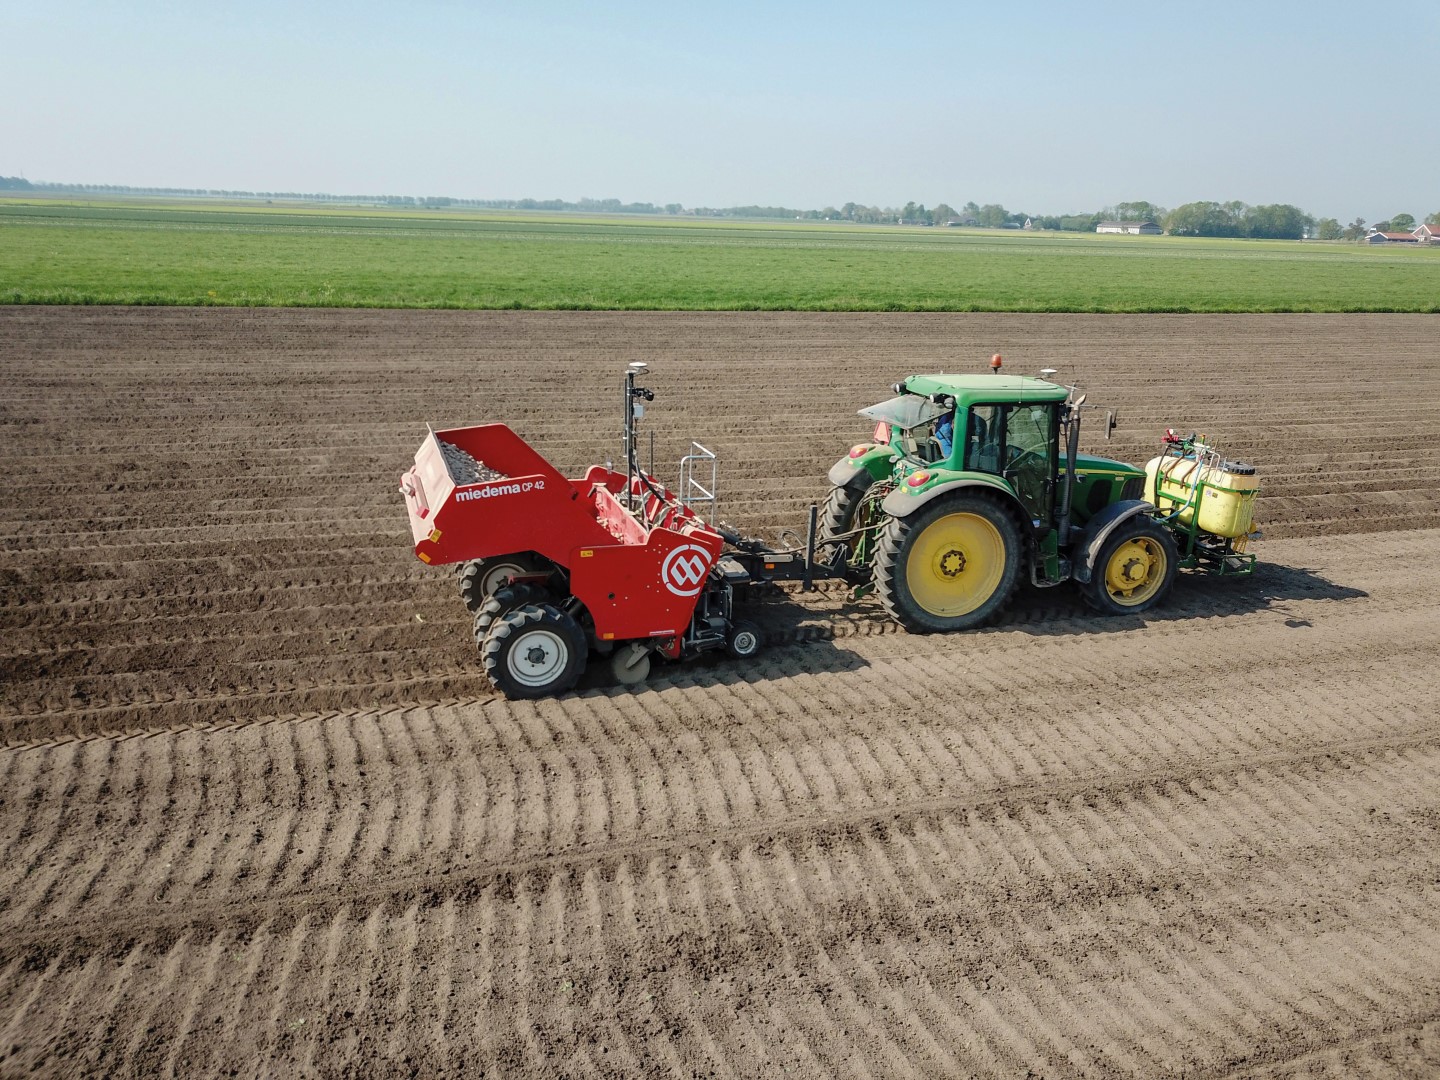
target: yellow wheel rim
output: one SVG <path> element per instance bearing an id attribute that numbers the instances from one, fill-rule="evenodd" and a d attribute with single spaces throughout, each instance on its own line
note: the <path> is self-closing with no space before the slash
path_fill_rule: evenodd
<path id="1" fill-rule="evenodd" d="M 1004 542 L 998 529 L 984 517 L 971 513 L 955 513 L 936 519 L 915 538 L 906 562 L 906 581 L 912 597 L 919 606 L 934 616 L 945 618 L 965 615 L 979 608 L 994 594 L 1002 579 L 1005 567 Z"/>
<path id="2" fill-rule="evenodd" d="M 1111 598 L 1120 606 L 1137 606 L 1152 598 L 1160 589 L 1167 568 L 1165 552 L 1159 543 L 1151 537 L 1138 536 L 1120 545 L 1111 556 L 1106 568 L 1106 587 Z"/>

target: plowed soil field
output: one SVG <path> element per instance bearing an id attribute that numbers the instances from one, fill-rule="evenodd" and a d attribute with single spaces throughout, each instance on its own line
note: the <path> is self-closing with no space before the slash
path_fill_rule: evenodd
<path id="1" fill-rule="evenodd" d="M 1428 1076 L 1440 1071 L 1440 571 L 1440 365 L 1434 316 L 1108 316 L 488 313 L 8 308 L 0 322 L 0 1076 L 1165 1076 Z M 708 660 L 660 669 L 636 692 L 588 674 L 577 694 L 532 704 L 497 699 L 482 678 L 452 575 L 416 562 L 395 483 L 430 423 L 505 419 L 566 471 L 617 455 L 618 373 L 631 358 L 651 362 L 656 461 L 675 462 L 693 436 L 720 451 L 723 517 L 754 534 L 799 527 L 829 464 L 866 431 L 854 410 L 916 370 L 979 370 L 996 350 L 1017 373 L 1051 366 L 1121 413 L 1115 441 L 1088 448 L 1143 462 L 1165 426 L 1201 431 L 1262 470 L 1260 572 L 1244 581 L 1185 580 L 1154 616 L 1098 620 L 1066 588 L 1021 598 L 995 628 L 966 635 L 912 637 L 839 589 L 769 591 L 750 607 L 773 641 L 758 662 Z"/>

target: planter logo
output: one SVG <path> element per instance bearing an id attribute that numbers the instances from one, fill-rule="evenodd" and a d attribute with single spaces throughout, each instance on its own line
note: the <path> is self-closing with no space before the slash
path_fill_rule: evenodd
<path id="1" fill-rule="evenodd" d="M 660 572 L 662 582 L 669 591 L 678 596 L 687 597 L 696 595 L 704 583 L 710 564 L 710 553 L 698 545 L 683 545 L 672 550 L 663 561 Z"/>
<path id="2" fill-rule="evenodd" d="M 466 489 L 457 491 L 454 496 L 455 501 L 469 501 L 530 492 L 534 490 L 543 490 L 546 482 L 542 480 L 502 483 L 496 483 L 485 486 Z"/>

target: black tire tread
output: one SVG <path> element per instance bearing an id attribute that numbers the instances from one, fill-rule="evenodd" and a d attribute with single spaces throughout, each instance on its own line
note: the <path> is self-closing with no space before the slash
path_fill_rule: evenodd
<path id="1" fill-rule="evenodd" d="M 531 582 L 517 582 L 502 587 L 489 595 L 476 613 L 473 622 L 473 633 L 478 646 L 482 646 L 491 625 L 506 612 L 528 605 L 543 603 L 552 599 L 548 590 L 540 584 Z"/>
<path id="2" fill-rule="evenodd" d="M 459 574 L 459 589 L 462 600 L 472 613 L 479 613 L 488 596 L 481 587 L 482 579 L 487 569 L 498 563 L 513 562 L 532 571 L 536 564 L 535 558 L 529 555 L 517 554 L 484 559 L 474 560 L 462 564 Z"/>
<path id="3" fill-rule="evenodd" d="M 847 548 L 848 571 L 846 576 L 853 582 L 858 583 L 868 580 L 871 574 L 868 558 L 865 563 L 855 563 L 856 539 L 836 540 L 855 529 L 857 512 L 874 482 L 850 486 L 833 486 L 827 496 L 817 520 L 816 539 L 817 557 L 823 562 L 828 562 L 835 557 L 835 548 L 842 544 Z M 873 545 L 867 554 L 873 556 Z"/>
<path id="4" fill-rule="evenodd" d="M 764 650 L 766 639 L 764 633 L 758 624 L 748 620 L 739 620 L 734 623 L 726 640 L 726 650 L 727 654 L 738 659 L 752 659 Z M 748 632 L 754 636 L 756 643 L 754 650 L 744 655 L 736 651 L 733 644 L 736 636 L 742 632 Z"/>
<path id="5" fill-rule="evenodd" d="M 830 489 L 820 511 L 816 537 L 817 546 L 830 543 L 850 530 L 858 506 L 868 486 L 849 487 L 836 485 Z"/>

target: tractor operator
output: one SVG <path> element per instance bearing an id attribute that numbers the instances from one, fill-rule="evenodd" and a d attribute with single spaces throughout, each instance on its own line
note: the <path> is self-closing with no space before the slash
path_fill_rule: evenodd
<path id="1" fill-rule="evenodd" d="M 948 412 L 942 416 L 935 426 L 934 435 L 941 449 L 941 457 L 946 459 L 950 456 L 953 444 L 953 422 L 954 416 L 953 412 Z"/>

